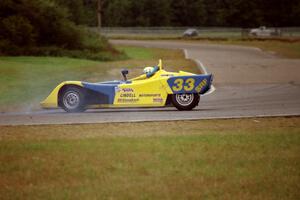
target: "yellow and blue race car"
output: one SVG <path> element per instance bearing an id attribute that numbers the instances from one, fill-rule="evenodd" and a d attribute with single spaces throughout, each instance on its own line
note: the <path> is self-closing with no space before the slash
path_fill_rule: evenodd
<path id="1" fill-rule="evenodd" d="M 200 95 L 205 93 L 211 88 L 212 78 L 212 74 L 195 74 L 183 71 L 175 72 L 168 72 L 163 69 L 161 59 L 156 67 L 146 67 L 143 74 L 135 78 L 128 80 L 127 79 L 128 70 L 122 70 L 122 74 L 125 80 L 119 81 L 112 81 L 96 83 L 91 83 L 79 81 L 66 81 L 59 84 L 41 104 L 42 108 L 62 108 L 68 112 L 82 112 L 89 108 L 112 108 L 145 107 L 155 107 L 174 106 L 179 110 L 191 110 L 198 105 L 200 99 Z"/>

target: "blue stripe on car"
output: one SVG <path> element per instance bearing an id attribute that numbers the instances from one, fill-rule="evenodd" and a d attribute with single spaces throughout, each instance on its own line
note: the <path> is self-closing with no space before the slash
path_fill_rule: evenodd
<path id="1" fill-rule="evenodd" d="M 97 83 L 92 83 L 82 82 L 84 88 L 92 90 L 98 93 L 100 93 L 106 95 L 108 98 L 108 104 L 113 104 L 115 95 L 115 89 L 120 83 L 121 82 L 117 82 L 112 84 L 104 83 L 105 84 Z"/>

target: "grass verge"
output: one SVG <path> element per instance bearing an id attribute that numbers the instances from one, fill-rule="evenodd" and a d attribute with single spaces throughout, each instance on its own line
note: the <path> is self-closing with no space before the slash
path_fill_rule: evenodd
<path id="1" fill-rule="evenodd" d="M 163 59 L 167 70 L 175 71 L 182 70 L 199 73 L 195 63 L 193 61 L 185 59 L 183 53 L 179 50 L 171 50 L 123 46 L 118 46 L 117 48 L 122 51 L 131 58 L 127 60 L 108 62 L 102 62 L 79 59 L 75 59 L 62 57 L 0 57 L 0 111 L 4 112 L 9 111 L 28 111 L 39 108 L 39 102 L 48 95 L 53 88 L 61 82 L 67 80 L 78 80 L 96 82 L 121 79 L 120 68 L 126 68 L 130 69 L 129 77 L 133 77 L 139 75 L 142 71 L 143 67 L 156 65 L 159 58 Z"/>
<path id="2" fill-rule="evenodd" d="M 167 122 L 123 123 L 76 125 L 33 126 L 3 126 L 0 130 L 0 196 L 4 199 L 115 199 L 249 199 L 298 199 L 300 194 L 299 190 L 300 172 L 300 118 L 259 118 L 257 119 L 211 120 Z"/>
<path id="3" fill-rule="evenodd" d="M 295 59 L 300 59 L 300 38 L 290 38 L 286 37 L 282 38 L 254 38 L 226 37 L 226 35 L 222 37 L 203 37 L 187 38 L 183 38 L 178 36 L 166 35 L 163 36 L 159 35 L 154 36 L 144 35 L 129 35 L 123 34 L 125 35 L 117 35 L 109 36 L 110 39 L 121 39 L 144 40 L 172 40 L 186 42 L 193 42 L 218 44 L 227 45 L 235 45 L 248 46 L 257 47 L 265 51 L 270 52 L 279 56 Z"/>
<path id="4" fill-rule="evenodd" d="M 240 39 L 235 39 L 213 40 L 200 40 L 194 39 L 196 40 L 176 40 L 179 41 L 189 42 L 196 43 L 206 43 L 210 44 L 229 45 L 234 45 L 247 46 L 260 48 L 262 50 L 267 52 L 281 57 L 295 59 L 299 59 L 300 57 L 300 42 L 299 40 L 295 41 L 283 40 L 257 40 L 253 39 L 249 40 L 245 39 L 246 40 Z"/>

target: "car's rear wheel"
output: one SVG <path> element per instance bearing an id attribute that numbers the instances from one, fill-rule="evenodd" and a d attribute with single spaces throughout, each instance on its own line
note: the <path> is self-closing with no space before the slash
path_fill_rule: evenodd
<path id="1" fill-rule="evenodd" d="M 173 94 L 171 100 L 173 105 L 179 110 L 191 110 L 197 106 L 200 100 L 200 98 L 199 94 L 195 94 L 191 93 L 192 94 Z"/>
<path id="2" fill-rule="evenodd" d="M 67 87 L 63 92 L 61 96 L 61 106 L 65 111 L 70 112 L 82 112 L 86 109 L 85 106 L 84 99 L 84 95 L 83 90 L 77 87 L 75 87 L 69 86 L 71 87 Z"/>

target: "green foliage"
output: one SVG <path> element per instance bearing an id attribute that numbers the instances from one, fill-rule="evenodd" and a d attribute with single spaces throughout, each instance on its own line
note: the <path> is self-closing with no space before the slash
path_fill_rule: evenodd
<path id="1" fill-rule="evenodd" d="M 180 1 L 175 1 L 171 4 L 172 8 L 172 11 L 174 14 L 172 18 L 172 23 L 176 26 L 194 26 L 198 24 L 204 24 L 209 16 L 207 16 L 205 12 L 204 1 L 202 0 L 195 1 L 193 0 L 178 0 Z"/>
<path id="2" fill-rule="evenodd" d="M 3 20 L 1 24 L 2 24 L 0 31 L 2 38 L 6 38 L 8 42 L 9 41 L 14 41 L 14 44 L 22 46 L 23 45 L 31 45 L 35 42 L 36 38 L 36 34 L 34 33 L 34 29 L 29 20 L 21 16 L 15 15 L 14 16 L 10 16 L 4 19 Z"/>
<path id="3" fill-rule="evenodd" d="M 275 0 L 271 2 L 266 0 L 169 0 L 100 0 L 102 4 L 102 22 L 103 26 L 196 26 L 216 26 L 239 27 L 254 27 L 262 25 L 271 26 L 300 26 L 300 4 L 299 0 L 289 0 L 288 4 L 285 0 Z M 19 13 L 29 19 L 30 23 L 35 22 L 32 27 L 42 27 L 38 29 L 44 33 L 48 33 L 48 29 L 57 30 L 57 34 L 66 33 L 61 28 L 62 26 L 73 30 L 74 26 L 65 22 L 70 20 L 77 25 L 97 26 L 97 4 L 98 0 L 35 0 L 1 0 L 0 7 L 1 14 L 0 18 L 6 15 L 4 13 L 12 13 L 15 15 Z M 57 41 L 54 37 L 44 39 L 42 36 L 39 41 L 54 41 L 60 43 L 66 43 L 70 45 L 67 40 L 62 39 Z M 56 23 L 58 18 L 63 19 L 63 22 Z M 72 44 L 69 48 L 73 48 L 77 44 Z M 70 35 L 73 37 L 78 37 L 78 35 Z M 48 22 L 46 23 L 38 23 L 40 22 Z"/>
<path id="4" fill-rule="evenodd" d="M 78 58 L 85 58 L 97 60 L 111 60 L 122 57 L 119 52 L 113 49 L 109 44 L 106 39 L 96 33 L 85 30 L 83 27 L 76 26 L 74 22 L 70 21 L 69 18 L 75 21 L 75 18 L 72 18 L 67 8 L 57 5 L 54 1 L 46 0 L 3 0 L 0 4 L 0 55 L 38 55 L 61 56 L 66 56 Z M 71 11 L 75 14 L 75 8 Z M 81 11 L 81 6 L 77 8 Z M 78 16 L 81 16 L 78 10 Z"/>
<path id="5" fill-rule="evenodd" d="M 96 20 L 96 16 L 97 0 L 54 0 L 59 6 L 63 7 L 68 10 L 69 16 L 68 14 L 68 19 L 69 19 L 79 26 L 79 24 L 92 25 L 90 26 L 97 24 Z M 103 0 L 101 1 L 104 2 Z"/>
<path id="6" fill-rule="evenodd" d="M 254 27 L 262 25 L 271 26 L 300 26 L 300 0 L 273 0 L 271 3 L 267 0 L 177 0 L 101 0 L 102 4 L 102 21 L 104 26 L 217 26 L 240 27 Z M 69 9 L 71 15 L 70 19 L 76 23 L 97 26 L 96 12 L 98 0 L 55 0 Z"/>

